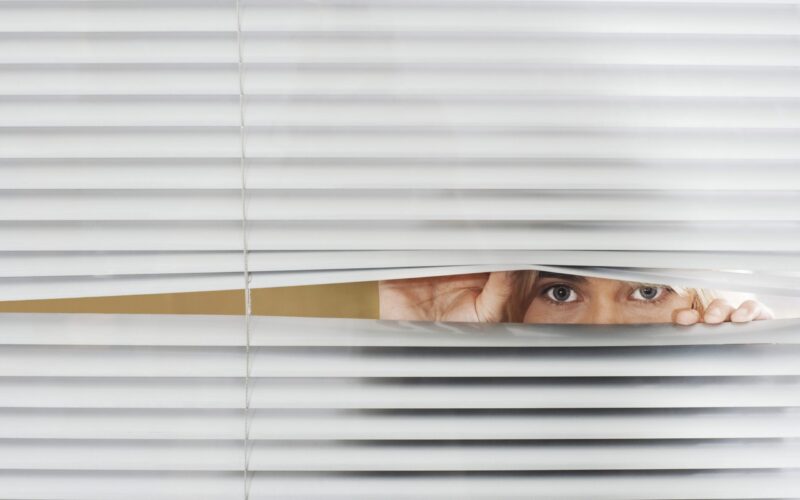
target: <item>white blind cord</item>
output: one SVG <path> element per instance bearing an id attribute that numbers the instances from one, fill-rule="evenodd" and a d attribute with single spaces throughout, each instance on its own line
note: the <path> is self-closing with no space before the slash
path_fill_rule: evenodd
<path id="1" fill-rule="evenodd" d="M 244 392 L 243 479 L 243 494 L 244 500 L 249 500 L 249 458 L 250 410 L 250 383 L 251 361 L 250 350 L 251 340 L 250 323 L 252 310 L 251 291 L 251 278 L 249 270 L 247 199 L 247 166 L 246 157 L 244 88 L 243 79 L 243 62 L 241 16 L 241 0 L 235 0 L 236 14 L 239 103 L 240 168 L 241 182 L 242 235 L 245 306 L 245 357 Z"/>

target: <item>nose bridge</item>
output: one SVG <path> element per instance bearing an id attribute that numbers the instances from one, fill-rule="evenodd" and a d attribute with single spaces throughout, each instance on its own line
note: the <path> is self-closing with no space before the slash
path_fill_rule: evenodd
<path id="1" fill-rule="evenodd" d="M 619 307 L 613 297 L 604 294 L 600 294 L 592 299 L 589 311 L 590 316 L 587 320 L 587 323 L 598 324 L 612 324 L 621 322 Z"/>

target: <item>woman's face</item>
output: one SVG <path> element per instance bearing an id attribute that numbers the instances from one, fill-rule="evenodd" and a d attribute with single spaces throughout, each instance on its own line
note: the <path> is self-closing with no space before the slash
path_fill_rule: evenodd
<path id="1" fill-rule="evenodd" d="M 572 323 L 595 324 L 656 323 L 669 323 L 674 321 L 673 315 L 676 310 L 690 308 L 692 304 L 692 297 L 679 295 L 668 287 L 596 278 L 546 273 L 541 273 L 534 284 L 533 298 L 524 316 L 524 323 Z"/>

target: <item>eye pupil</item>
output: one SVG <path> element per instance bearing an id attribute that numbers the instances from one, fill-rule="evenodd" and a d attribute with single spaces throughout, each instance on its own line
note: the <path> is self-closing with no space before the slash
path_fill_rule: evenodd
<path id="1" fill-rule="evenodd" d="M 658 289 L 654 287 L 641 287 L 640 289 L 640 293 L 643 298 L 648 299 L 652 299 L 656 297 Z"/>
<path id="2" fill-rule="evenodd" d="M 558 300 L 563 301 L 567 300 L 570 296 L 570 288 L 563 286 L 557 286 L 553 291 L 554 296 Z"/>

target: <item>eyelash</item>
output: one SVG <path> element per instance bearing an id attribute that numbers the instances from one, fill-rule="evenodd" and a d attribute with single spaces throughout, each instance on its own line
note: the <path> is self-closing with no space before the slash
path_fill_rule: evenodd
<path id="1" fill-rule="evenodd" d="M 579 296 L 578 292 L 571 286 L 567 284 L 561 283 L 555 283 L 548 286 L 541 290 L 540 295 L 546 300 L 550 303 L 557 306 L 564 306 L 572 304 L 579 301 L 571 301 L 567 302 L 563 301 L 557 301 L 550 298 L 548 292 L 553 289 L 559 287 L 564 287 L 569 289 L 575 294 Z"/>
<path id="2" fill-rule="evenodd" d="M 577 301 L 557 301 L 550 298 L 548 293 L 553 289 L 559 287 L 564 287 L 569 288 L 572 292 L 579 296 L 578 292 L 570 285 L 562 283 L 554 283 L 541 290 L 540 295 L 541 296 L 550 303 L 557 306 L 564 306 L 576 303 Z M 651 286 L 654 288 L 660 288 L 662 291 L 658 297 L 652 300 L 638 300 L 634 299 L 632 301 L 640 304 L 651 305 L 657 304 L 663 301 L 675 291 L 671 287 L 663 286 Z M 631 294 L 640 288 L 647 286 L 643 285 L 634 289 Z"/>
<path id="3" fill-rule="evenodd" d="M 646 287 L 657 288 L 661 289 L 661 293 L 657 298 L 650 300 L 643 300 L 631 299 L 637 303 L 650 305 L 659 303 L 665 300 L 670 295 L 675 291 L 670 287 L 664 286 L 642 285 L 632 290 L 631 295 L 635 292 L 641 288 Z"/>

